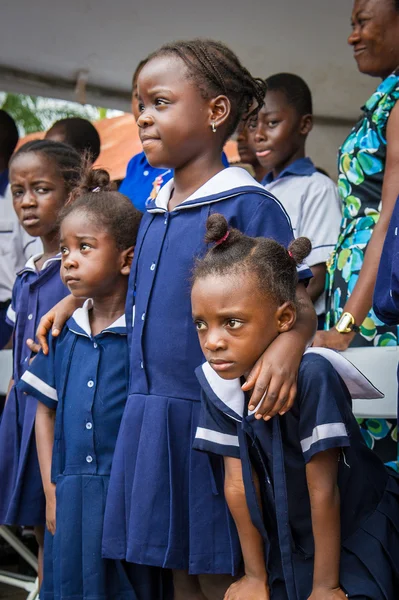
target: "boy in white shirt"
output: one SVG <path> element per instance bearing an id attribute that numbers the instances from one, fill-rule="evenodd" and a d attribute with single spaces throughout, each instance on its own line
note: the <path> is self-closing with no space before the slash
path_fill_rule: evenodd
<path id="1" fill-rule="evenodd" d="M 310 159 L 306 157 L 305 146 L 307 137 L 313 127 L 312 100 L 310 89 L 300 77 L 285 72 L 269 77 L 266 81 L 268 87 L 265 98 L 265 103 L 259 113 L 256 124 L 250 122 L 249 127 L 256 130 L 252 136 L 258 160 L 268 173 L 261 183 L 278 198 L 290 216 L 295 237 L 306 236 L 312 241 L 312 252 L 306 260 L 314 275 L 307 289 L 314 303 L 319 320 L 319 328 L 323 328 L 325 312 L 325 297 L 324 290 L 326 270 L 326 263 L 335 246 L 338 236 L 341 218 L 341 208 L 336 186 L 330 178 L 318 172 Z"/>

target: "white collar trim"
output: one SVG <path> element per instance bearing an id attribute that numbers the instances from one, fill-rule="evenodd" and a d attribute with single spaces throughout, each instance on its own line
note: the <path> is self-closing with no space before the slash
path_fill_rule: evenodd
<path id="1" fill-rule="evenodd" d="M 25 269 L 31 270 L 35 272 L 38 272 L 35 262 L 40 259 L 43 255 L 43 253 L 39 253 L 30 257 L 27 261 L 24 268 Z M 45 261 L 42 266 L 40 270 L 41 271 L 42 271 L 52 262 L 56 260 L 61 260 L 61 255 L 59 254 L 54 257 L 52 257 Z"/>
<path id="2" fill-rule="evenodd" d="M 75 310 L 72 316 L 77 325 L 86 333 L 88 337 L 92 337 L 91 326 L 90 328 L 89 311 L 93 308 L 93 303 L 92 299 L 87 299 L 84 303 L 82 307 Z M 126 328 L 126 322 L 125 313 L 114 322 L 104 329 L 101 333 L 109 330 L 113 330 L 117 328 Z"/>
<path id="3" fill-rule="evenodd" d="M 202 365 L 203 372 L 210 386 L 218 398 L 235 413 L 242 419 L 244 414 L 245 398 L 244 392 L 241 388 L 241 383 L 240 379 L 225 380 L 218 375 L 212 368 L 208 362 L 207 362 Z"/>
<path id="4" fill-rule="evenodd" d="M 225 192 L 237 188 L 250 186 L 259 188 L 265 193 L 265 188 L 259 183 L 244 169 L 240 167 L 228 167 L 219 172 L 199 188 L 185 200 L 182 204 L 195 200 L 204 198 Z M 159 192 L 155 202 L 157 207 L 168 211 L 168 205 L 174 185 L 174 179 L 172 178 L 163 186 Z"/>

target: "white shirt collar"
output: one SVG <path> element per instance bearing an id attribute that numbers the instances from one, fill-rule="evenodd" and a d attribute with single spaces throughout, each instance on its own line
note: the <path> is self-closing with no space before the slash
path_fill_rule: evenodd
<path id="1" fill-rule="evenodd" d="M 91 338 L 92 336 L 89 315 L 89 311 L 93 308 L 93 303 L 92 299 L 87 299 L 84 303 L 82 307 L 75 310 L 71 318 L 86 335 Z M 125 313 L 114 322 L 105 328 L 101 333 L 108 331 L 117 332 L 114 330 L 126 330 L 126 322 Z M 72 324 L 68 327 L 76 333 L 81 333 L 74 330 Z"/>
<path id="2" fill-rule="evenodd" d="M 43 253 L 39 253 L 32 256 L 28 259 L 25 265 L 24 269 L 30 270 L 36 272 L 38 272 L 37 268 L 36 263 L 43 255 Z M 56 261 L 60 261 L 61 259 L 61 254 L 58 254 L 54 257 L 52 257 L 45 261 L 42 266 L 40 270 L 41 271 L 43 271 L 51 262 Z"/>
<path id="3" fill-rule="evenodd" d="M 265 188 L 259 183 L 244 169 L 240 167 L 228 167 L 215 175 L 186 199 L 182 204 L 214 196 L 236 188 L 249 187 L 254 187 L 258 188 L 264 192 Z M 155 201 L 156 207 L 164 210 L 168 210 L 168 206 L 172 191 L 174 187 L 174 179 L 172 178 L 161 188 Z"/>

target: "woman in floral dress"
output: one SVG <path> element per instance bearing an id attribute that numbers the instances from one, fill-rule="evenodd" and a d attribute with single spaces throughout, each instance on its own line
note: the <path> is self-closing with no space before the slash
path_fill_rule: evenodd
<path id="1" fill-rule="evenodd" d="M 338 188 L 343 205 L 343 216 L 339 239 L 328 265 L 327 274 L 327 299 L 326 331 L 317 333 L 314 345 L 344 350 L 351 346 L 377 346 L 398 345 L 398 332 L 396 327 L 388 326 L 378 320 L 372 308 L 372 298 L 381 252 L 392 211 L 399 192 L 399 96 L 399 0 L 355 0 L 352 15 L 352 31 L 347 42 L 353 46 L 355 59 L 360 72 L 382 79 L 382 83 L 362 108 L 363 114 L 340 149 L 338 158 L 339 176 Z M 360 422 L 363 434 L 369 446 L 374 448 L 383 460 L 396 468 L 398 463 L 396 422 L 383 419 L 365 419 Z M 338 330 L 347 324 L 353 331 L 343 332 Z M 341 320 L 346 312 L 346 321 Z"/>

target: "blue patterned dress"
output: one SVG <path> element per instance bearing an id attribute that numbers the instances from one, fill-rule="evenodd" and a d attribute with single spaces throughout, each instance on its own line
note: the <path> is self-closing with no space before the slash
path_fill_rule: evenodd
<path id="1" fill-rule="evenodd" d="M 327 267 L 327 304 L 325 329 L 330 329 L 337 323 L 356 284 L 364 259 L 364 255 L 381 211 L 381 198 L 386 158 L 386 133 L 388 118 L 399 97 L 399 68 L 381 83 L 362 109 L 363 115 L 352 130 L 340 149 L 338 157 L 339 180 L 338 187 L 343 206 L 343 214 L 339 239 Z M 363 434 L 369 447 L 375 448 L 383 460 L 390 461 L 396 457 L 393 442 L 397 443 L 397 428 L 396 423 L 382 419 L 368 419 L 360 422 Z M 371 308 L 352 344 L 357 347 L 398 345 L 398 326 L 388 326 L 379 320 Z"/>

